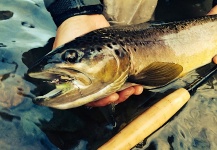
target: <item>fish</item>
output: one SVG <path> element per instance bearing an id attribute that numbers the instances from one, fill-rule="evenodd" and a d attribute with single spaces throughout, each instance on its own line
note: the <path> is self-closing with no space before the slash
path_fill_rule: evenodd
<path id="1" fill-rule="evenodd" d="M 79 37 L 61 46 L 50 52 L 37 61 L 33 67 L 29 68 L 28 75 L 32 78 L 36 78 L 50 83 L 55 85 L 55 89 L 42 96 L 36 96 L 33 102 L 37 104 L 58 109 L 66 109 L 78 107 L 105 97 L 113 93 L 121 90 L 133 85 L 139 84 L 143 85 L 145 89 L 154 89 L 162 87 L 183 76 L 189 72 L 207 64 L 212 62 L 212 58 L 217 52 L 217 14 L 210 16 L 205 16 L 184 20 L 168 22 L 147 22 L 135 25 L 112 26 L 95 30 Z"/>

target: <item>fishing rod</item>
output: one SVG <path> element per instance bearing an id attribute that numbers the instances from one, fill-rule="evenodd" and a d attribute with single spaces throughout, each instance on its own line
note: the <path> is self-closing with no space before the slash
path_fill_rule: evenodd
<path id="1" fill-rule="evenodd" d="M 164 124 L 179 110 L 185 105 L 190 98 L 191 94 L 193 94 L 199 86 L 200 86 L 216 73 L 217 69 L 217 65 L 215 65 L 209 72 L 202 77 L 197 78 L 193 83 L 184 88 L 180 88 L 176 90 L 159 101 L 152 106 L 130 123 L 116 135 L 98 149 L 99 150 L 128 150 L 130 149 L 143 140 L 159 128 Z"/>

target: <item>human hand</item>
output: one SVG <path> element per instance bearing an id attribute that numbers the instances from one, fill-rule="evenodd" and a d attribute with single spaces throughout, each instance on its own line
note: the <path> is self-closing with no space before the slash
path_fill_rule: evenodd
<path id="1" fill-rule="evenodd" d="M 95 15 L 82 15 L 76 16 L 69 18 L 62 23 L 58 28 L 56 33 L 56 37 L 53 45 L 53 49 L 57 48 L 57 47 L 62 45 L 74 39 L 79 36 L 80 36 L 89 32 L 100 28 L 107 27 L 109 26 L 109 24 L 103 15 L 99 15 L 97 14 Z"/>
<path id="2" fill-rule="evenodd" d="M 68 19 L 63 22 L 58 28 L 56 35 L 55 41 L 53 47 L 53 49 L 57 48 L 57 47 L 66 43 L 72 40 L 77 37 L 89 32 L 100 28 L 107 27 L 109 26 L 109 24 L 103 15 L 78 15 L 80 16 L 75 16 Z M 109 96 L 97 101 L 92 102 L 88 104 L 87 105 L 87 106 L 96 107 L 104 106 L 113 103 L 117 104 L 124 101 L 132 95 L 138 95 L 142 93 L 143 89 L 143 87 L 139 85 L 135 86 L 133 86 L 126 89 L 117 93 L 114 93 Z"/>
<path id="3" fill-rule="evenodd" d="M 217 5 L 214 7 L 213 7 L 207 15 L 213 15 L 217 14 Z M 213 58 L 213 61 L 216 65 L 217 63 L 217 56 L 216 54 Z"/>
<path id="4" fill-rule="evenodd" d="M 211 9 L 207 15 L 213 15 L 217 14 L 217 5 L 215 6 Z"/>

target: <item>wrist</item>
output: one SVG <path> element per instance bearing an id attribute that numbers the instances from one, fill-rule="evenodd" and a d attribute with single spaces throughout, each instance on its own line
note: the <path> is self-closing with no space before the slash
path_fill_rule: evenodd
<path id="1" fill-rule="evenodd" d="M 74 16 L 83 15 L 101 14 L 102 14 L 103 10 L 103 6 L 100 2 L 99 0 L 91 0 L 93 1 L 85 0 L 57 0 L 51 4 L 48 8 L 48 10 L 51 14 L 56 25 L 59 26 L 66 20 Z"/>

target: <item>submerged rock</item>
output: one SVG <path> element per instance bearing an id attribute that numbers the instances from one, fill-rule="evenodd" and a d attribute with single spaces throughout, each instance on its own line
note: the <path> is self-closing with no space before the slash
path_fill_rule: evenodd
<path id="1" fill-rule="evenodd" d="M 0 22 L 2 20 L 6 20 L 11 18 L 13 16 L 13 12 L 11 11 L 0 11 Z"/>
<path id="2" fill-rule="evenodd" d="M 52 111 L 47 108 L 36 106 L 32 103 L 32 95 L 30 91 L 36 87 L 32 83 L 28 82 L 24 77 L 28 68 L 22 61 L 23 53 L 33 48 L 45 45 L 49 38 L 55 35 L 55 27 L 49 13 L 46 10 L 43 4 L 43 1 L 38 1 L 39 7 L 33 5 L 33 1 L 22 0 L 24 1 L 16 0 L 0 0 L 0 24 L 1 28 L 0 41 L 0 123 L 0 149 L 57 149 L 49 140 L 45 134 L 41 130 L 37 125 L 40 124 L 41 120 L 48 121 L 52 118 Z"/>

